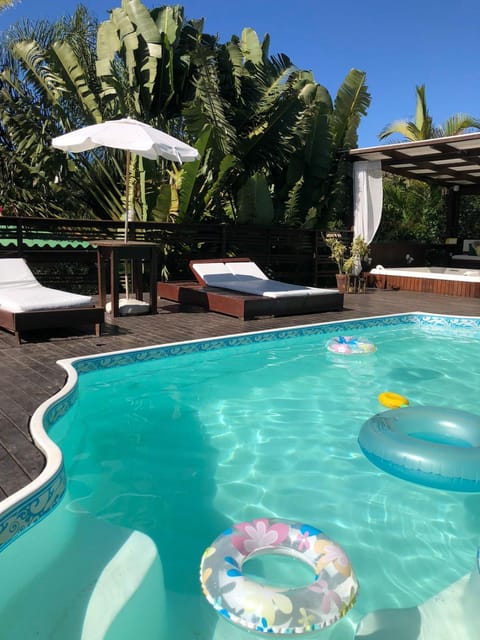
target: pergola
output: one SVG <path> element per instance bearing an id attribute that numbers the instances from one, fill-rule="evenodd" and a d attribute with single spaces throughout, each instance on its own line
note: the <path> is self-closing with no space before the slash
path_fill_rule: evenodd
<path id="1" fill-rule="evenodd" d="M 472 133 L 413 142 L 406 142 L 349 150 L 349 156 L 354 161 L 380 161 L 382 170 L 386 172 L 439 185 L 447 189 L 447 221 L 448 235 L 457 236 L 460 195 L 480 195 L 480 132 Z"/>

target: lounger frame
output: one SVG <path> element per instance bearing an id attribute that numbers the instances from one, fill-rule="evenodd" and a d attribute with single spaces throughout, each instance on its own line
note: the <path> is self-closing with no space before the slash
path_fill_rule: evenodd
<path id="1" fill-rule="evenodd" d="M 200 306 L 208 310 L 246 320 L 252 319 L 259 316 L 281 316 L 341 310 L 343 309 L 344 294 L 334 289 L 330 292 L 320 295 L 310 295 L 272 298 L 241 293 L 215 287 L 207 286 L 201 277 L 196 273 L 197 282 L 188 281 L 176 282 L 157 282 L 157 294 L 162 298 L 180 303 L 185 305 Z M 198 260 L 191 260 L 189 265 L 201 263 L 251 262 L 250 258 L 224 258 L 222 259 Z"/>
<path id="2" fill-rule="evenodd" d="M 63 308 L 39 311 L 13 312 L 0 308 L 0 327 L 15 334 L 18 343 L 21 343 L 22 332 L 31 330 L 45 329 L 69 326 L 73 326 L 94 325 L 96 337 L 101 335 L 101 328 L 104 321 L 104 308 L 100 307 L 77 307 L 73 308 Z"/>

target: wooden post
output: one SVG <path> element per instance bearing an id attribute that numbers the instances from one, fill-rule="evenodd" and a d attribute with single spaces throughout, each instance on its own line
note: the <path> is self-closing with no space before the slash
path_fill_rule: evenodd
<path id="1" fill-rule="evenodd" d="M 447 237 L 458 237 L 459 220 L 461 196 L 460 195 L 460 188 L 458 184 L 448 189 L 447 196 Z"/>

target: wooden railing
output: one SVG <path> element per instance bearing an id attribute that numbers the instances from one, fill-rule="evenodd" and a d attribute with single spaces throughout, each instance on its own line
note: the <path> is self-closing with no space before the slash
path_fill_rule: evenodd
<path id="1" fill-rule="evenodd" d="M 180 279 L 192 277 L 187 264 L 193 258 L 216 258 L 224 256 L 250 257 L 273 278 L 299 284 L 323 286 L 334 286 L 335 265 L 329 258 L 329 250 L 323 242 L 321 233 L 317 230 L 296 229 L 279 226 L 273 227 L 221 224 L 180 224 L 131 222 L 129 228 L 129 240 L 157 242 L 160 247 L 158 279 Z M 0 255 L 23 255 L 37 272 L 43 274 L 43 283 L 52 286 L 76 285 L 81 288 L 94 288 L 96 284 L 95 260 L 96 256 L 95 240 L 124 239 L 124 222 L 110 221 L 4 217 L 0 217 Z M 73 265 L 82 265 L 77 274 Z"/>
<path id="2" fill-rule="evenodd" d="M 281 226 L 269 227 L 227 224 L 178 224 L 131 222 L 129 239 L 157 242 L 160 248 L 158 279 L 191 279 L 188 262 L 193 258 L 248 257 L 255 261 L 270 277 L 298 284 L 332 287 L 336 285 L 335 277 L 336 266 L 330 258 L 330 251 L 323 241 L 321 231 L 290 228 Z M 107 221 L 9 217 L 0 217 L 0 256 L 24 256 L 41 282 L 48 286 L 90 293 L 97 292 L 96 250 L 95 240 L 124 239 L 124 222 Z M 387 266 L 406 266 L 406 254 L 415 257 L 414 266 L 426 264 L 449 264 L 449 256 L 444 246 L 417 244 L 409 242 L 372 244 L 372 263 Z M 352 236 L 352 232 L 340 231 L 348 245 Z"/>

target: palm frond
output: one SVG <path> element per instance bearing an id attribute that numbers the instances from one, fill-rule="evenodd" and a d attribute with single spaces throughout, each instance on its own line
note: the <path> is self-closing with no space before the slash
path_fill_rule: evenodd
<path id="1" fill-rule="evenodd" d="M 441 134 L 443 136 L 452 136 L 468 132 L 474 130 L 480 130 L 480 121 L 467 114 L 458 113 L 451 116 L 446 120 L 440 128 Z"/>
<path id="2" fill-rule="evenodd" d="M 289 191 L 285 206 L 284 217 L 286 223 L 292 226 L 298 226 L 301 222 L 304 216 L 304 213 L 302 205 L 302 191 L 304 184 L 304 180 L 302 176 L 293 186 Z"/>
<path id="3" fill-rule="evenodd" d="M 381 140 L 396 134 L 401 135 L 405 139 L 412 141 L 418 140 L 420 135 L 421 135 L 416 126 L 413 122 L 402 120 L 397 120 L 385 126 L 377 137 Z"/>
<path id="4" fill-rule="evenodd" d="M 429 134 L 431 130 L 431 125 L 432 121 L 429 115 L 427 105 L 426 98 L 425 85 L 417 85 L 416 90 L 417 98 L 416 102 L 415 121 L 414 119 L 415 126 L 426 138 L 430 137 Z"/>
<path id="5" fill-rule="evenodd" d="M 13 46 L 13 52 L 17 59 L 21 62 L 32 87 L 35 88 L 38 96 L 52 104 L 57 104 L 61 98 L 64 87 L 64 83 L 59 74 L 54 71 L 48 63 L 48 56 L 46 51 L 34 40 L 17 42 Z"/>
<path id="6" fill-rule="evenodd" d="M 194 83 L 196 93 L 195 98 L 191 105 L 185 110 L 184 115 L 188 123 L 189 130 L 196 139 L 206 127 L 212 127 L 212 142 L 224 156 L 234 151 L 237 143 L 237 136 L 236 131 L 229 121 L 229 113 L 231 105 L 222 98 L 219 88 L 216 61 L 209 57 L 205 57 L 199 72 L 199 76 Z"/>

